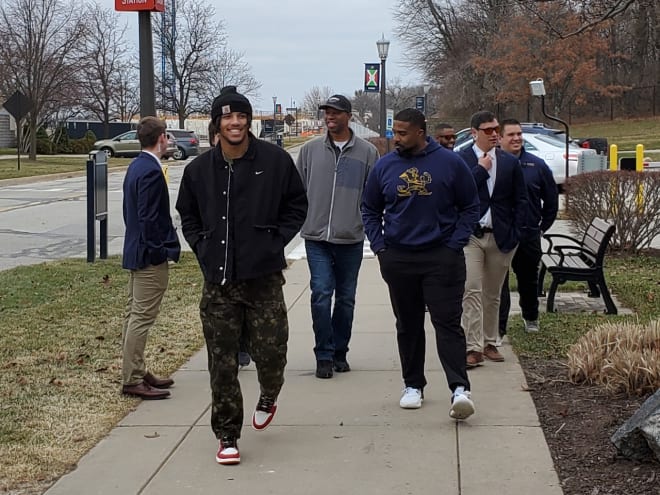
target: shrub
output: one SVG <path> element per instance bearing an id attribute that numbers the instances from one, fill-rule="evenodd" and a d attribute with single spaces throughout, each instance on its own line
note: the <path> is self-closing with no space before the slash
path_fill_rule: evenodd
<path id="1" fill-rule="evenodd" d="M 660 386 L 660 321 L 655 320 L 646 325 L 621 322 L 601 324 L 588 332 L 577 341 L 568 351 L 568 369 L 569 379 L 574 383 L 601 384 L 611 395 L 636 395 L 641 396 L 656 391 Z"/>
<path id="2" fill-rule="evenodd" d="M 36 154 L 44 154 L 46 155 L 55 153 L 55 149 L 52 141 L 45 128 L 42 126 L 37 129 Z"/>
<path id="3" fill-rule="evenodd" d="M 612 247 L 621 251 L 636 253 L 645 248 L 649 247 L 653 239 L 660 234 L 660 172 L 601 171 L 577 175 L 569 178 L 564 185 L 566 197 L 566 215 L 574 224 L 577 231 L 584 231 L 593 218 L 597 216 L 616 224 L 616 231 L 612 239 Z"/>
<path id="4" fill-rule="evenodd" d="M 92 130 L 88 130 L 82 138 L 78 139 L 71 139 L 70 142 L 71 152 L 75 154 L 86 154 L 90 152 L 93 148 L 94 142 L 98 140 Z"/>

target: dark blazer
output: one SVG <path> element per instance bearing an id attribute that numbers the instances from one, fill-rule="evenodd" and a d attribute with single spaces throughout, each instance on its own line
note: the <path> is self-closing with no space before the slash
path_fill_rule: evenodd
<path id="1" fill-rule="evenodd" d="M 130 164 L 123 182 L 123 216 L 126 229 L 124 241 L 122 266 L 127 269 L 141 269 L 151 265 L 158 265 L 168 260 L 178 261 L 180 253 L 180 244 L 170 213 L 169 191 L 160 163 L 156 158 L 148 153 L 142 152 Z"/>
<path id="2" fill-rule="evenodd" d="M 515 248 L 520 239 L 520 230 L 524 224 L 527 206 L 527 195 L 522 168 L 518 159 L 512 155 L 496 148 L 497 167 L 495 184 L 492 196 L 489 195 L 487 183 L 490 174 L 485 168 L 479 165 L 472 146 L 458 152 L 471 169 L 477 186 L 480 203 L 480 219 L 490 206 L 493 225 L 493 232 L 498 248 L 504 252 L 508 252 Z"/>

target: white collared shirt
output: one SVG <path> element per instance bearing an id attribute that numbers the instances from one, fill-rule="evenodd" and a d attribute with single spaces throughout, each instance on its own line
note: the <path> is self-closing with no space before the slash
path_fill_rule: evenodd
<path id="1" fill-rule="evenodd" d="M 487 153 L 482 150 L 474 143 L 473 149 L 478 159 L 486 154 L 491 158 L 492 164 L 491 170 L 486 171 L 489 173 L 489 177 L 487 181 L 487 185 L 489 193 L 489 196 L 492 196 L 496 179 L 497 163 L 495 149 L 494 147 L 489 151 Z M 492 228 L 492 218 L 490 206 L 478 223 L 483 227 Z"/>

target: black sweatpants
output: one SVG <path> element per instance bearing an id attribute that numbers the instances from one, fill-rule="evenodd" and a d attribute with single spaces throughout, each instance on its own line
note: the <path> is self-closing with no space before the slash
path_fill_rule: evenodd
<path id="1" fill-rule="evenodd" d="M 435 330 L 437 351 L 451 391 L 460 386 L 470 389 L 466 366 L 466 344 L 465 335 L 461 326 L 462 304 L 466 274 L 465 260 L 462 250 L 458 252 L 445 246 L 421 251 L 411 251 L 389 248 L 378 256 L 381 274 L 389 289 L 390 298 L 396 321 L 398 347 L 405 386 L 423 389 L 427 382 L 424 375 L 425 353 L 425 305 L 428 309 Z"/>
<path id="2" fill-rule="evenodd" d="M 534 321 L 538 320 L 539 314 L 538 287 L 539 264 L 542 256 L 540 235 L 530 239 L 521 241 L 513 258 L 511 265 L 517 279 L 522 317 L 526 320 Z M 502 287 L 499 312 L 499 335 L 505 335 L 511 305 L 508 272 Z"/>

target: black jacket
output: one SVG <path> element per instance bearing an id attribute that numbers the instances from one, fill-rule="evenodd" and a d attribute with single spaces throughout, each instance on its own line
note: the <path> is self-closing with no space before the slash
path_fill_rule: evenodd
<path id="1" fill-rule="evenodd" d="M 519 158 L 523 171 L 527 192 L 529 206 L 526 213 L 524 225 L 522 232 L 522 240 L 539 237 L 541 231 L 547 232 L 555 220 L 558 212 L 558 190 L 551 171 L 544 160 L 526 151 L 523 147 Z"/>
<path id="2" fill-rule="evenodd" d="M 499 149 L 495 150 L 497 162 L 497 170 L 494 189 L 491 197 L 489 193 L 487 183 L 489 172 L 483 167 L 478 164 L 478 160 L 472 146 L 458 152 L 472 170 L 477 187 L 480 201 L 480 218 L 491 208 L 493 232 L 497 246 L 503 252 L 509 252 L 517 246 L 521 237 L 521 230 L 525 222 L 526 210 L 528 206 L 526 190 L 522 169 L 519 160 L 514 156 Z"/>
<path id="3" fill-rule="evenodd" d="M 224 159 L 219 146 L 199 156 L 186 166 L 180 186 L 176 207 L 181 217 L 183 235 L 195 253 L 206 281 L 214 283 L 253 279 L 279 271 L 286 267 L 284 248 L 300 229 L 306 217 L 307 199 L 301 179 L 289 154 L 281 148 L 251 136 L 246 154 L 229 165 Z"/>

